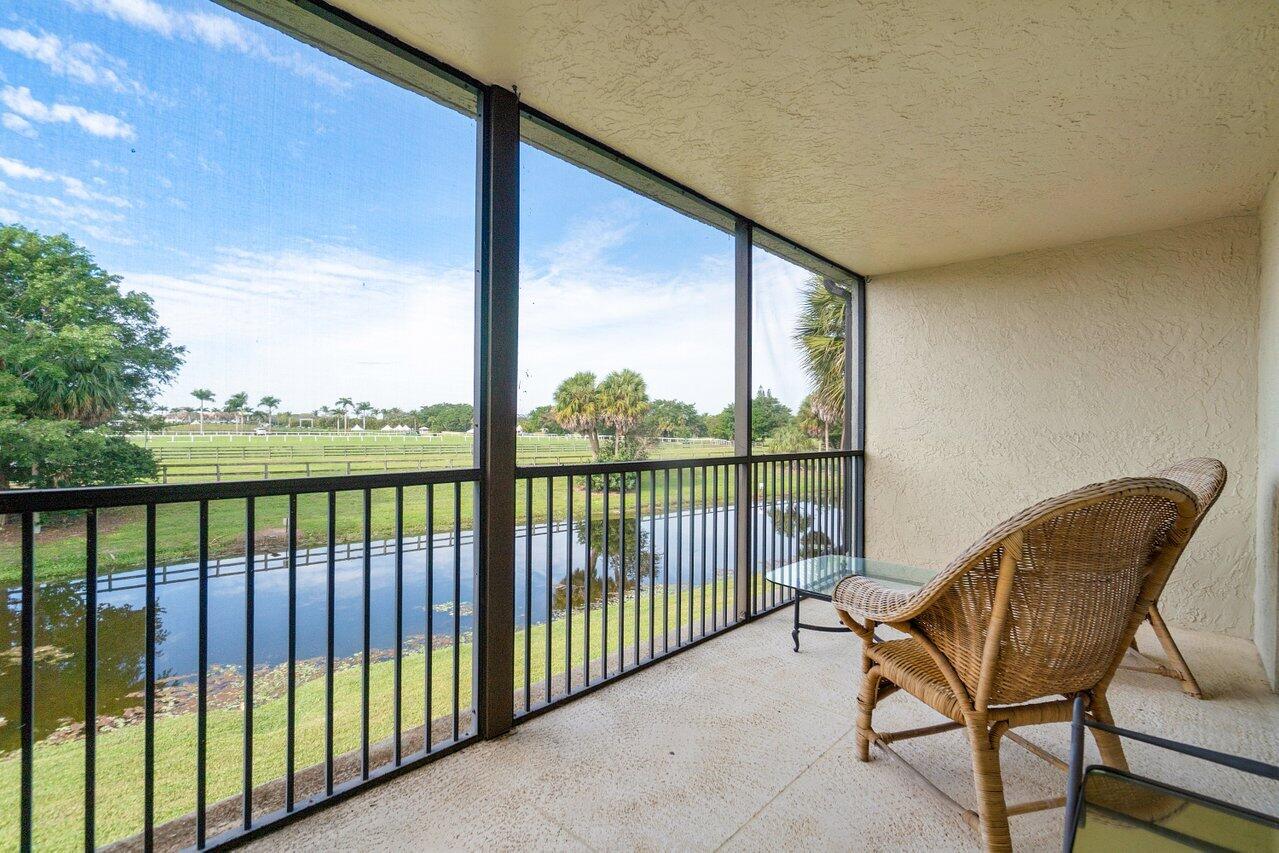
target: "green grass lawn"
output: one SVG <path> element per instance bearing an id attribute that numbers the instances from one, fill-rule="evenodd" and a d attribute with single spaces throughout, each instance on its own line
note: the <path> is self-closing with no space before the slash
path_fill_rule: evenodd
<path id="1" fill-rule="evenodd" d="M 37 745 L 34 755 L 34 841 L 38 849 L 82 849 L 84 741 Z M 98 735 L 96 804 L 99 845 L 133 835 L 141 830 L 143 783 L 143 726 L 136 724 Z M 188 714 L 156 719 L 156 825 L 193 811 L 196 743 L 196 715 Z M 207 800 L 210 804 L 240 793 L 244 728 L 241 710 L 213 710 L 208 716 Z M 286 700 L 282 697 L 254 703 L 254 760 L 256 785 L 283 775 Z M 296 769 L 324 761 L 324 681 L 321 676 L 297 686 Z M 361 670 L 354 666 L 335 675 L 335 755 L 359 748 Z M 393 662 L 385 661 L 370 666 L 370 741 L 375 743 L 393 734 Z M 529 675 L 534 684 L 546 678 L 545 645 L 550 630 L 552 677 L 565 671 L 566 620 L 533 626 L 529 638 L 533 651 Z M 0 760 L 0 847 L 17 847 L 19 756 L 16 752 Z M 403 730 L 422 726 L 426 654 L 419 652 L 403 657 Z M 447 647 L 432 651 L 433 718 L 451 715 L 453 648 Z M 704 593 L 708 612 L 733 594 L 731 581 L 722 583 L 713 601 L 710 586 L 682 591 L 683 625 L 700 613 Z M 590 612 L 592 659 L 598 659 L 607 630 L 611 651 L 617 650 L 618 608 L 612 601 L 606 627 L 599 607 Z M 677 622 L 676 593 L 659 589 L 655 595 L 657 651 L 660 655 L 665 621 Z M 460 705 L 466 711 L 471 703 L 471 644 L 460 645 Z M 577 611 L 573 618 L 572 666 L 582 666 L 586 614 Z M 522 690 L 524 631 L 515 634 L 515 687 Z M 649 600 L 646 594 L 640 601 L 639 644 L 647 654 Z M 625 606 L 627 643 L 635 643 L 633 598 Z"/>

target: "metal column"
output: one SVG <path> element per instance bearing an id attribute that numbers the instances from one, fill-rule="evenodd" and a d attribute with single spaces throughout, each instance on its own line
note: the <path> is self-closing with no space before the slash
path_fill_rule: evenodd
<path id="1" fill-rule="evenodd" d="M 481 91 L 478 157 L 476 331 L 476 418 L 475 465 L 481 470 L 475 517 L 477 549 L 475 684 L 478 734 L 487 739 L 509 731 L 513 723 L 514 639 L 514 565 L 516 420 L 518 367 L 519 104 L 516 94 L 494 85 Z"/>
<path id="2" fill-rule="evenodd" d="M 751 527 L 753 496 L 751 421 L 752 393 L 752 276 L 753 226 L 749 220 L 737 217 L 735 231 L 735 339 L 734 453 L 746 460 L 738 464 L 734 502 L 735 510 L 735 608 L 738 621 L 748 618 L 752 609 L 752 576 Z"/>

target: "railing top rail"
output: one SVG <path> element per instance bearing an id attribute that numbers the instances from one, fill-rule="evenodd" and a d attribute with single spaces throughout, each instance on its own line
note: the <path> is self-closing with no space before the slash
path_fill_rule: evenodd
<path id="1" fill-rule="evenodd" d="M 857 449 L 835 449 L 824 451 L 810 451 L 783 453 L 753 453 L 750 458 L 752 462 L 797 461 L 826 458 L 852 458 L 862 456 L 863 452 Z"/>
<path id="2" fill-rule="evenodd" d="M 268 497 L 419 485 L 479 481 L 479 471 L 475 467 L 329 476 L 283 478 L 268 480 L 244 480 L 208 483 L 158 484 L 84 487 L 56 489 L 21 489 L 0 491 L 0 514 L 6 514 L 179 503 L 195 501 Z"/>
<path id="3" fill-rule="evenodd" d="M 777 454 L 762 454 L 747 456 L 733 455 L 616 462 L 584 463 L 541 465 L 517 465 L 515 477 L 519 478 L 622 473 L 742 464 L 769 461 L 796 461 L 826 458 L 849 458 L 863 455 L 861 450 L 832 450 Z"/>

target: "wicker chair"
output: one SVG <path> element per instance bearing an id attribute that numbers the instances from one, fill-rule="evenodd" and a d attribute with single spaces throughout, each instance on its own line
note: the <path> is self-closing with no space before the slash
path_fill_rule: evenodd
<path id="1" fill-rule="evenodd" d="M 1152 472 L 1151 476 L 1173 480 L 1185 486 L 1195 494 L 1199 509 L 1191 531 L 1192 535 L 1220 495 L 1227 480 L 1227 470 L 1220 461 L 1209 458 L 1195 458 L 1182 461 L 1159 471 Z M 1157 601 L 1151 605 L 1147 618 L 1163 649 L 1171 667 L 1146 659 L 1148 666 L 1122 665 L 1123 669 L 1152 673 L 1178 680 L 1184 692 L 1193 698 L 1202 699 L 1203 694 L 1193 674 L 1175 642 L 1160 612 Z M 1132 648 L 1140 653 L 1134 638 Z"/>
<path id="2" fill-rule="evenodd" d="M 988 850 L 1011 850 L 1008 816 L 1063 805 L 1062 797 L 1006 806 L 999 764 L 999 746 L 1004 735 L 1064 770 L 1064 762 L 1008 730 L 1016 727 L 1070 720 L 1074 696 L 1084 696 L 1093 718 L 1112 722 L 1105 692 L 1138 627 L 1158 597 L 1192 530 L 1199 511 L 1194 494 L 1182 484 L 1160 478 L 1127 478 L 1089 486 L 1040 502 L 993 529 L 925 586 L 912 592 L 887 589 L 862 576 L 846 577 L 835 589 L 832 598 L 841 621 L 863 640 L 863 678 L 859 694 L 856 739 L 859 760 L 868 761 L 871 742 L 893 755 L 892 742 L 963 728 L 967 730 L 978 802 L 978 811 L 963 809 L 969 825 L 981 829 Z M 878 701 L 900 688 L 942 713 L 950 722 L 900 732 L 876 732 L 871 716 Z M 1092 730 L 1105 763 L 1126 770 L 1122 748 L 1115 736 Z M 908 638 L 881 640 L 874 633 L 880 623 L 906 634 Z M 934 791 L 951 800 L 917 770 L 911 769 Z"/>

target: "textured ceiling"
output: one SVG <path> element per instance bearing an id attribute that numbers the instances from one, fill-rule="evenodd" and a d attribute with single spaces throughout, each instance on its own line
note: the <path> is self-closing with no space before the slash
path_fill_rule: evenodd
<path id="1" fill-rule="evenodd" d="M 1076 0 L 876 2 L 630 0 L 337 0 L 338 6 L 485 82 L 518 87 L 523 101 L 858 272 L 871 275 L 1175 225 L 1254 209 L 1279 162 L 1279 1 L 1251 0 L 1233 2 Z"/>

